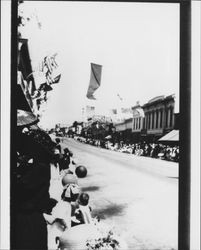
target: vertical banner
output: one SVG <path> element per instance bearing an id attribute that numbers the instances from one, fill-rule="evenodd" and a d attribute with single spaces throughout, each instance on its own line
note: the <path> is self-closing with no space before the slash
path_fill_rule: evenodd
<path id="1" fill-rule="evenodd" d="M 96 99 L 93 94 L 94 94 L 95 91 L 100 87 L 101 81 L 102 66 L 97 64 L 91 63 L 91 73 L 89 86 L 88 88 L 87 95 L 86 95 L 88 99 L 96 100 L 94 99 Z"/>

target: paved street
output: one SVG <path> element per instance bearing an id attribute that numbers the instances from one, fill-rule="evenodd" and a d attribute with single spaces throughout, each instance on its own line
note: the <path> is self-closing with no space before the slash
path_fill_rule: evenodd
<path id="1" fill-rule="evenodd" d="M 66 146 L 73 151 L 75 160 L 77 164 L 81 164 L 86 166 L 88 171 L 87 177 L 83 179 L 79 179 L 79 184 L 82 188 L 82 191 L 88 192 L 90 196 L 90 204 L 93 210 L 93 216 L 97 215 L 103 220 L 113 226 L 118 233 L 121 233 L 128 243 L 130 249 L 134 250 L 149 249 L 177 249 L 178 199 L 178 164 L 173 162 L 169 162 L 157 159 L 136 156 L 128 154 L 111 151 L 78 142 L 73 139 L 64 139 L 62 146 Z"/>

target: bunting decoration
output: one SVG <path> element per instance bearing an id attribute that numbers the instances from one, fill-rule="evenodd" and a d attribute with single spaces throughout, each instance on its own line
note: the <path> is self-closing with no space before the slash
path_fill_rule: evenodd
<path id="1" fill-rule="evenodd" d="M 88 99 L 94 100 L 96 99 L 93 94 L 94 94 L 94 93 L 100 86 L 101 82 L 102 66 L 97 64 L 91 63 L 91 73 L 89 86 L 88 88 L 87 95 L 86 95 Z"/>
<path id="2" fill-rule="evenodd" d="M 59 83 L 61 78 L 61 71 L 60 71 L 58 63 L 56 59 L 57 53 L 54 54 L 45 56 L 43 60 L 38 64 L 38 70 L 37 70 L 31 74 L 33 75 L 34 73 L 34 77 L 36 89 L 32 95 L 32 99 L 36 99 L 36 105 L 38 110 L 40 109 L 40 105 L 46 102 L 47 100 L 47 93 L 53 89 L 51 85 Z"/>
<path id="3" fill-rule="evenodd" d="M 42 70 L 45 74 L 47 80 L 47 84 L 51 85 L 52 84 L 58 83 L 60 81 L 61 75 L 62 74 L 58 73 L 58 63 L 57 63 L 55 58 L 57 55 L 57 53 L 53 54 L 55 55 L 50 56 L 46 56 L 43 61 L 42 66 Z"/>

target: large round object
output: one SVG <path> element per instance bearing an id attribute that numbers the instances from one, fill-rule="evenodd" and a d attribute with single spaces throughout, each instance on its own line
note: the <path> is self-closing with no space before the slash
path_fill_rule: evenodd
<path id="1" fill-rule="evenodd" d="M 78 184 L 77 181 L 77 179 L 75 175 L 71 174 L 66 174 L 62 179 L 62 185 L 65 186 L 69 184 Z"/>
<path id="2" fill-rule="evenodd" d="M 81 166 L 78 166 L 75 170 L 75 172 L 78 178 L 82 178 L 86 177 L 87 173 L 87 170 L 85 166 L 79 165 Z"/>

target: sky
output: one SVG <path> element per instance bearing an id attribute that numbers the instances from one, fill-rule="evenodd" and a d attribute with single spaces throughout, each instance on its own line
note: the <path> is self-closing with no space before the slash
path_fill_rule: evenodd
<path id="1" fill-rule="evenodd" d="M 45 127 L 52 127 L 56 123 L 63 123 L 72 124 L 73 120 L 82 121 L 82 110 L 86 105 L 95 106 L 98 114 L 107 115 L 110 108 L 133 107 L 138 100 L 142 105 L 156 96 L 176 94 L 176 112 L 178 112 L 179 94 L 179 4 L 153 3 L 85 2 L 53 1 L 29 1 L 24 4 L 24 10 L 28 13 L 36 12 L 42 26 L 40 30 L 33 21 L 28 23 L 23 29 L 24 37 L 29 39 L 30 54 L 33 65 L 37 65 L 40 60 L 48 53 L 58 53 L 58 60 L 62 76 L 59 84 L 53 86 L 41 120 L 41 125 Z M 90 63 L 102 64 L 102 72 L 101 87 L 94 93 L 97 100 L 93 101 L 86 98 L 90 77 Z M 121 96 L 123 101 L 118 98 L 117 93 Z"/>

